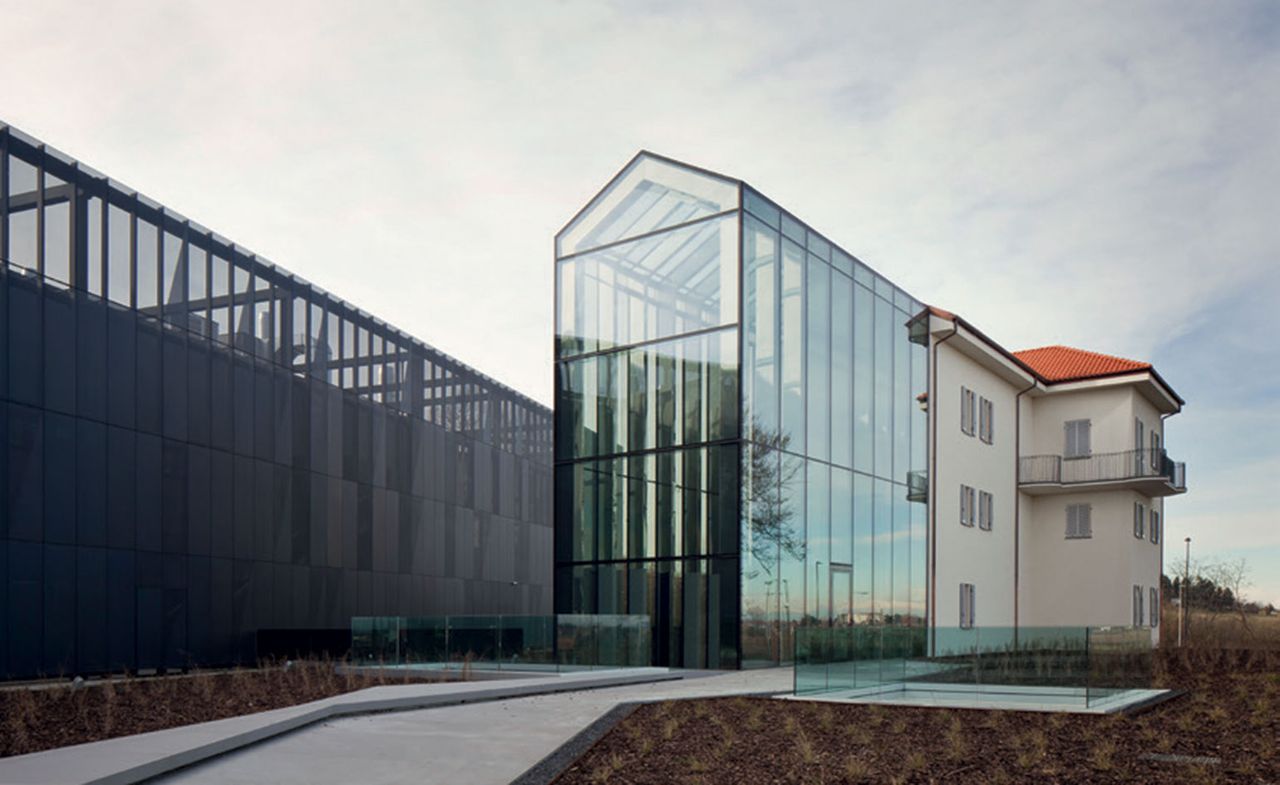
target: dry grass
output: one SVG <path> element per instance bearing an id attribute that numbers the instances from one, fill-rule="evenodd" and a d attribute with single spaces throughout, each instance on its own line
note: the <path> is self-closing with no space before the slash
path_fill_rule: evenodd
<path id="1" fill-rule="evenodd" d="M 289 663 L 288 667 L 264 665 L 257 668 L 215 672 L 195 671 L 189 674 L 136 678 L 119 677 L 76 685 L 43 685 L 0 689 L 0 757 L 22 754 L 58 747 L 274 709 L 394 681 L 398 684 L 406 679 L 388 676 L 385 671 L 375 675 L 337 673 L 336 663 L 327 660 Z"/>
<path id="2" fill-rule="evenodd" d="M 700 782 L 709 785 L 748 783 L 963 783 L 1081 782 L 1092 783 L 1168 782 L 1280 782 L 1280 652 L 1194 649 L 1157 652 L 1156 686 L 1184 688 L 1190 693 L 1133 716 L 950 710 L 742 698 L 684 701 L 641 707 L 560 777 L 559 785 L 593 782 L 593 773 L 605 768 L 611 781 L 632 785 Z M 1146 756 L 1155 753 L 1209 757 L 1218 762 L 1202 765 L 1153 761 Z M 680 728 L 668 738 L 660 730 L 667 721 Z M 733 740 L 725 743 L 726 729 L 733 729 Z"/>

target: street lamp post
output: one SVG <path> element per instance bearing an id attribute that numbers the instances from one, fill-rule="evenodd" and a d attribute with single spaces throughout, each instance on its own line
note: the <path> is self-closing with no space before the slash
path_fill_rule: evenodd
<path id="1" fill-rule="evenodd" d="M 1189 579 L 1189 552 L 1191 540 L 1189 536 L 1184 539 L 1186 552 L 1184 566 L 1184 576 L 1180 586 L 1179 595 L 1179 617 L 1178 646 L 1182 648 L 1187 612 L 1186 604 L 1187 600 L 1187 594 L 1186 590 Z"/>

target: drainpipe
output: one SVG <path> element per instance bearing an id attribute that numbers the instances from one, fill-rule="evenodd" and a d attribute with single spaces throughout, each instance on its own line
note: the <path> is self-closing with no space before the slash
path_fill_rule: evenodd
<path id="1" fill-rule="evenodd" d="M 1021 493 L 1019 489 L 1019 470 L 1021 454 L 1021 400 L 1023 395 L 1036 387 L 1037 383 L 1034 377 L 1031 384 L 1026 388 L 1018 392 L 1015 398 L 1015 439 L 1014 484 L 1015 515 L 1014 520 L 1015 547 L 1014 556 L 1014 642 L 1017 643 L 1020 615 L 1020 521 Z"/>
<path id="2" fill-rule="evenodd" d="M 1161 529 L 1158 556 L 1159 560 L 1157 581 L 1158 593 L 1157 613 L 1162 616 L 1161 612 L 1164 603 L 1163 590 L 1163 560 L 1165 537 L 1167 530 L 1167 519 L 1162 500 L 1161 511 Z M 1160 415 L 1161 429 L 1160 433 L 1162 450 L 1167 451 L 1165 440 L 1165 420 L 1177 412 L 1172 412 Z M 1182 600 L 1180 596 L 1179 637 L 1179 646 L 1182 646 Z M 1158 635 L 1157 644 L 1162 639 L 1165 633 L 1165 625 L 1161 622 L 1158 626 Z"/>
<path id="3" fill-rule="evenodd" d="M 936 652 L 937 604 L 937 582 L 936 578 L 937 554 L 937 526 L 936 522 L 937 478 L 937 436 L 938 422 L 935 391 L 939 387 L 938 380 L 937 348 L 958 333 L 958 324 L 953 319 L 951 331 L 941 338 L 931 342 L 931 366 L 932 364 L 929 407 L 930 434 L 929 477 L 930 496 L 928 500 L 929 509 L 930 543 L 930 608 L 932 612 L 930 620 L 930 657 Z"/>

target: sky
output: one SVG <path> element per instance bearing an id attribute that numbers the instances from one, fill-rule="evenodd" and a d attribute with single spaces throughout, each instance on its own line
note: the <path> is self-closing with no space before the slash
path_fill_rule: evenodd
<path id="1" fill-rule="evenodd" d="M 1166 426 L 1173 459 L 1186 461 L 1190 493 L 1167 501 L 1166 559 L 1173 560 L 1190 535 L 1195 560 L 1247 558 L 1253 599 L 1280 604 L 1280 315 L 1280 209 L 1280 6 L 1272 2 L 869 3 L 413 2 L 0 2 L 0 118 L 540 401 L 551 398 L 552 236 L 638 149 L 648 149 L 744 179 L 922 300 L 958 312 L 1010 349 L 1061 343 L 1152 362 L 1189 405 Z"/>

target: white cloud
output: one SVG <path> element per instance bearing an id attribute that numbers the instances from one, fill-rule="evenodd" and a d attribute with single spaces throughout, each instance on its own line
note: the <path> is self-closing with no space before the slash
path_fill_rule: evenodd
<path id="1" fill-rule="evenodd" d="M 1174 357 L 1194 388 L 1220 346 L 1263 365 L 1280 365 L 1275 349 L 1218 325 L 1239 291 L 1280 286 L 1275 257 L 1280 231 L 1269 206 L 1280 174 L 1280 50 L 1271 45 L 1277 14 L 1269 5 L 999 4 L 904 8 L 882 4 L 688 6 L 584 3 L 74 3 L 64 1 L 6 7 L 0 33 L 0 112 L 9 121 L 543 402 L 551 398 L 551 235 L 641 146 L 743 177 L 921 298 L 959 311 L 1012 348 L 1059 342 L 1144 358 L 1176 349 L 1179 336 L 1202 334 L 1195 357 Z M 1259 438 L 1256 418 L 1204 398 L 1190 402 L 1185 432 L 1195 434 L 1192 491 L 1170 519 L 1218 536 L 1223 547 L 1271 537 L 1276 440 Z M 1251 433 L 1262 455 L 1235 455 L 1226 445 Z"/>

